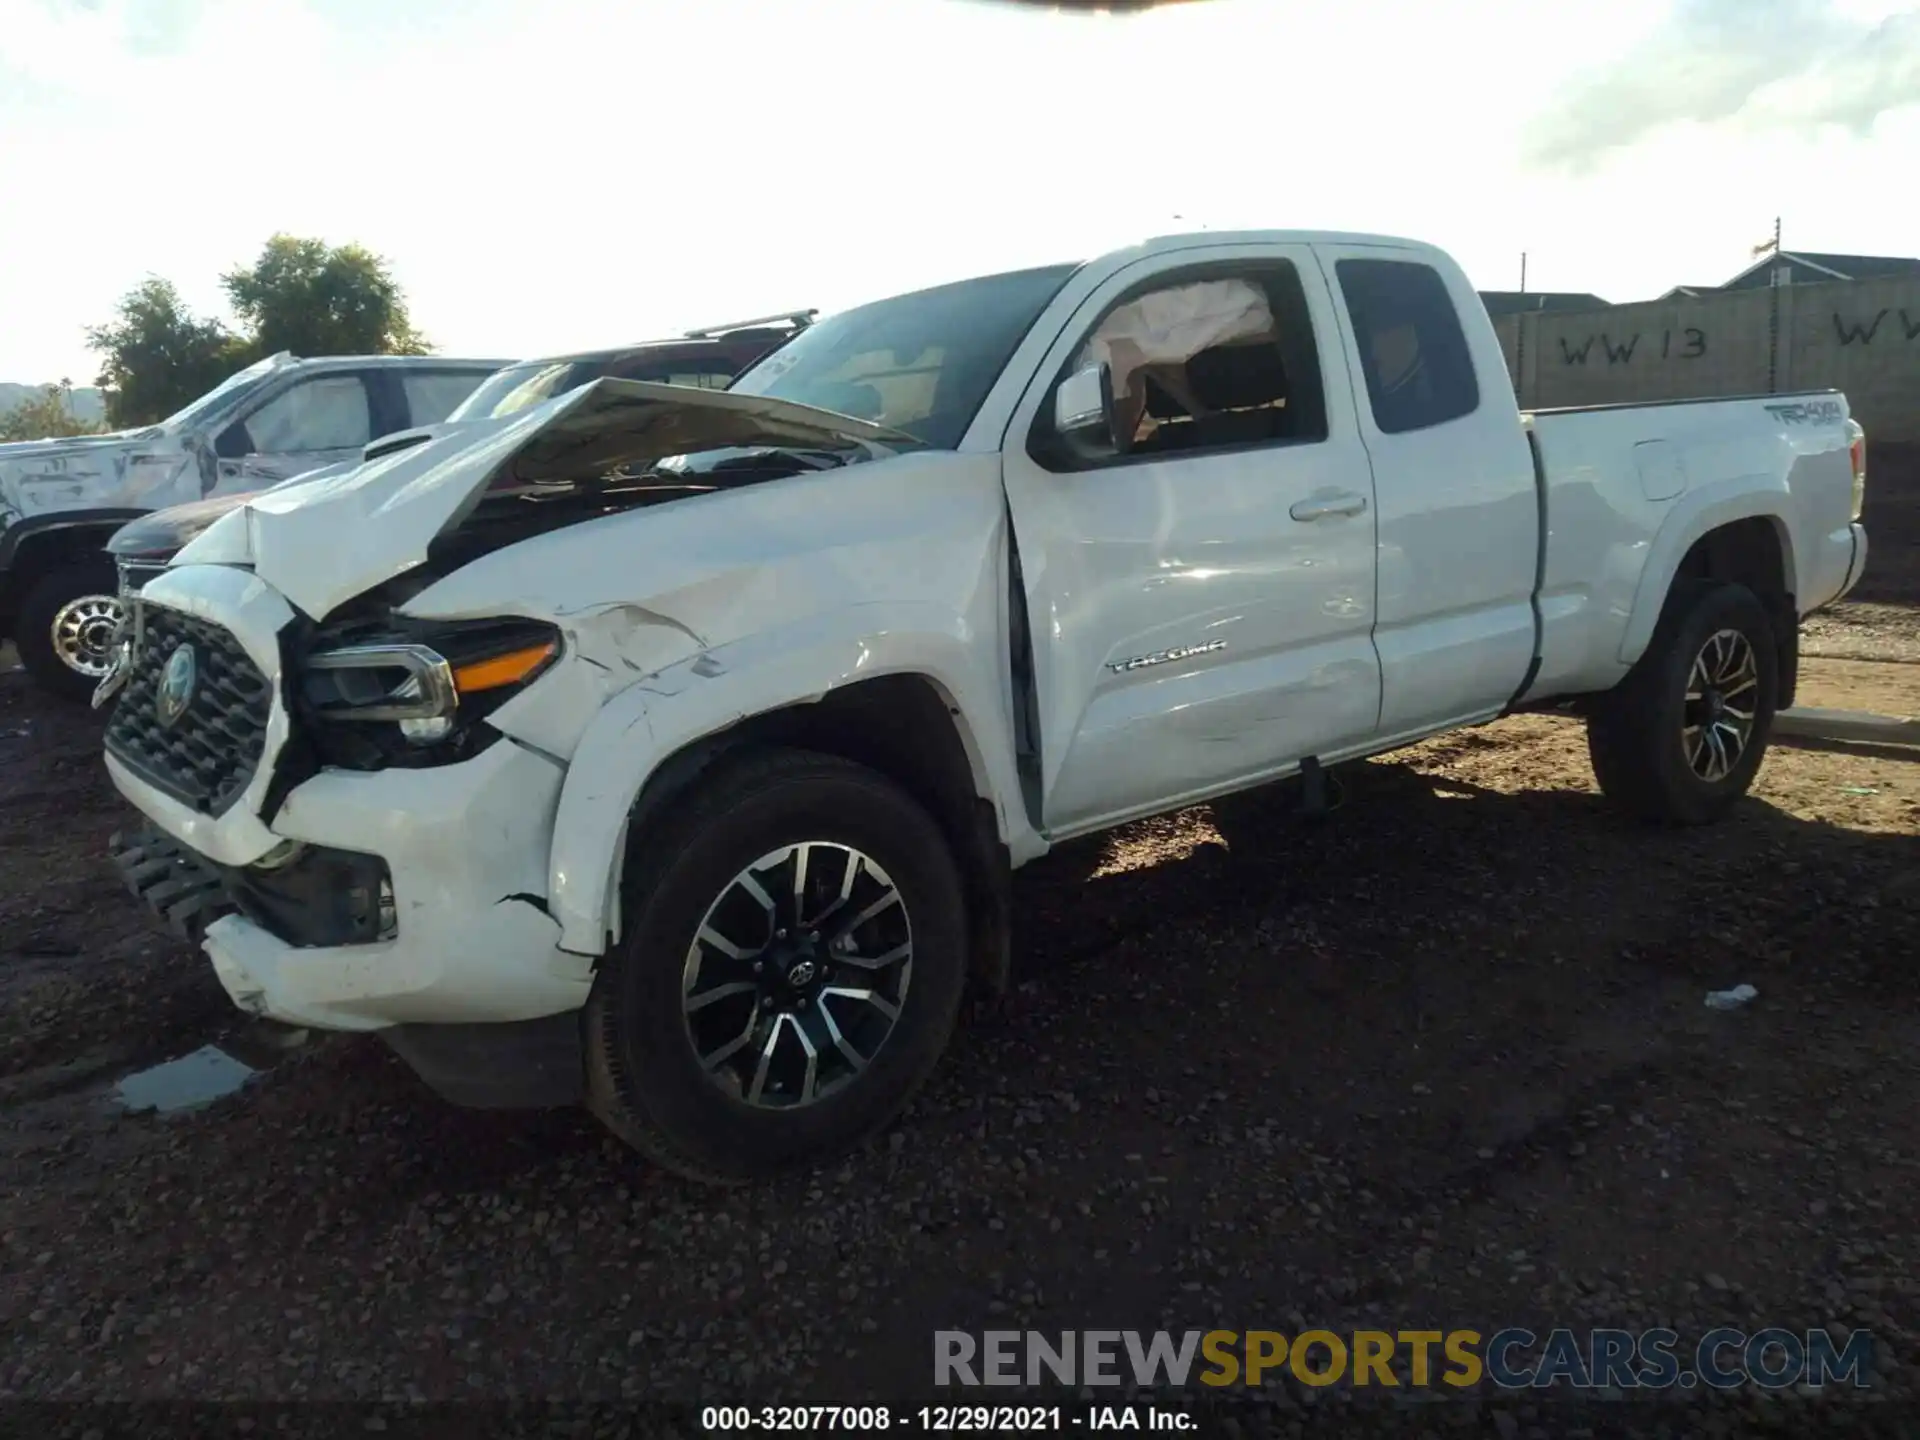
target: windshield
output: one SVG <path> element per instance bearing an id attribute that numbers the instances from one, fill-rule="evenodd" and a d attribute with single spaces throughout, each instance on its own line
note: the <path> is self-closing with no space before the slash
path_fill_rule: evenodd
<path id="1" fill-rule="evenodd" d="M 822 408 L 905 431 L 938 449 L 955 449 L 1015 348 L 1077 266 L 1059 265 L 964 281 L 868 304 L 817 322 L 751 368 L 729 387 L 732 392 L 766 396 Z"/>
<path id="2" fill-rule="evenodd" d="M 255 388 L 264 377 L 284 363 L 284 357 L 276 356 L 258 362 L 234 374 L 161 422 L 163 426 L 180 427 L 205 418 L 236 403 Z"/>
<path id="3" fill-rule="evenodd" d="M 493 374 L 471 393 L 448 417 L 449 422 L 502 417 L 531 408 L 586 383 L 604 373 L 608 366 L 603 361 L 563 361 L 533 362 L 508 367 Z"/>

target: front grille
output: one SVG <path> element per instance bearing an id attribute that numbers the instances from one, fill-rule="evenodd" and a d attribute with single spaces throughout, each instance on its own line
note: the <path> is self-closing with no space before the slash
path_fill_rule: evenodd
<path id="1" fill-rule="evenodd" d="M 213 623 L 149 603 L 142 606 L 141 641 L 129 679 L 117 701 L 104 739 L 108 752 L 142 778 L 192 808 L 211 815 L 223 813 L 247 787 L 261 760 L 271 708 L 272 686 L 230 632 Z M 159 710 L 162 676 L 176 650 L 189 643 L 194 649 L 196 679 L 185 709 L 172 724 L 163 723 Z"/>

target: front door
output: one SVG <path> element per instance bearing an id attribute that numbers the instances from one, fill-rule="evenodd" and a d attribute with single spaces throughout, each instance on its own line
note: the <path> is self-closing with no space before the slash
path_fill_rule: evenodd
<path id="1" fill-rule="evenodd" d="M 1185 258 L 1139 261 L 1095 290 L 1048 354 L 1037 381 L 1016 410 L 1005 444 L 1005 476 L 1025 594 L 1037 687 L 1040 825 L 1056 839 L 1285 772 L 1302 759 L 1361 744 L 1377 727 L 1382 682 L 1374 644 L 1375 531 L 1371 472 L 1358 433 L 1326 284 L 1307 247 L 1218 246 Z M 1126 449 L 1107 460 L 1076 461 L 1048 442 L 1055 383 L 1092 359 L 1110 364 Z"/>

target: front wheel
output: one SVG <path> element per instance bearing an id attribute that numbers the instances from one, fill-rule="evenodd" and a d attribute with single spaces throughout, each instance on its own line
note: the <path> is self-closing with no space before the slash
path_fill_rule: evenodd
<path id="1" fill-rule="evenodd" d="M 939 827 L 911 796 L 878 772 L 828 755 L 771 749 L 717 762 L 692 795 L 632 845 L 623 895 L 624 935 L 597 975 L 585 1018 L 589 1106 L 618 1136 L 655 1162 L 695 1179 L 722 1184 L 764 1177 L 841 1151 L 895 1118 L 935 1066 L 955 1027 L 966 975 L 967 933 L 961 878 Z"/>
<path id="2" fill-rule="evenodd" d="M 43 688 L 68 699 L 84 700 L 90 697 L 111 666 L 113 642 L 125 610 L 118 595 L 115 567 L 103 559 L 77 562 L 54 569 L 34 583 L 23 598 L 16 623 L 16 646 L 22 666 Z"/>
<path id="3" fill-rule="evenodd" d="M 1601 699 L 1588 719 L 1589 753 L 1600 788 L 1611 802 L 1635 818 L 1670 824 L 1702 824 L 1718 819 L 1750 790 L 1768 745 L 1778 697 L 1778 654 L 1772 624 L 1759 598 L 1743 585 L 1705 581 L 1677 582 L 1646 652 L 1618 688 Z"/>

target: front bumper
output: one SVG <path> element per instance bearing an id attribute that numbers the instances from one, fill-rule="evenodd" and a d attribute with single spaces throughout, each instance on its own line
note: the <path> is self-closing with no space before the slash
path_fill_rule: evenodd
<path id="1" fill-rule="evenodd" d="M 592 960 L 559 950 L 560 927 L 546 909 L 552 830 L 565 768 L 504 737 L 469 760 L 440 767 L 362 772 L 324 770 L 289 790 L 268 824 L 260 818 L 272 771 L 291 727 L 276 685 L 259 769 L 232 805 L 214 815 L 187 806 L 109 754 L 107 766 L 117 789 L 165 834 L 128 843 L 146 847 L 123 872 L 144 900 L 202 942 L 224 987 L 242 1010 L 293 1025 L 368 1032 L 398 1026 L 487 1025 L 538 1020 L 580 1010 L 588 997 Z M 226 628 L 270 675 L 276 673 L 284 601 L 245 573 L 208 566 L 173 569 L 152 583 L 144 602 L 192 612 Z M 382 904 L 342 901 L 355 888 L 391 897 Z"/>
<path id="2" fill-rule="evenodd" d="M 336 1030 L 375 1030 L 395 1025 L 497 1023 L 541 1018 L 582 1008 L 591 982 L 591 961 L 558 950 L 559 926 L 545 910 L 547 842 L 563 773 L 553 763 L 503 739 L 472 760 L 445 769 L 370 773 L 324 772 L 293 789 L 272 827 L 274 835 L 326 851 L 373 857 L 384 865 L 391 889 L 391 936 L 353 944 L 305 943 L 296 918 L 262 922 L 229 883 L 219 900 L 209 900 L 208 874 L 273 876 L 254 867 L 215 867 L 191 853 L 169 885 L 138 891 L 160 913 L 195 902 L 184 923 L 221 911 L 205 923 L 203 944 L 223 985 L 241 1010 L 289 1024 Z M 153 799 L 143 781 L 115 767 L 115 784 L 138 807 Z"/>

